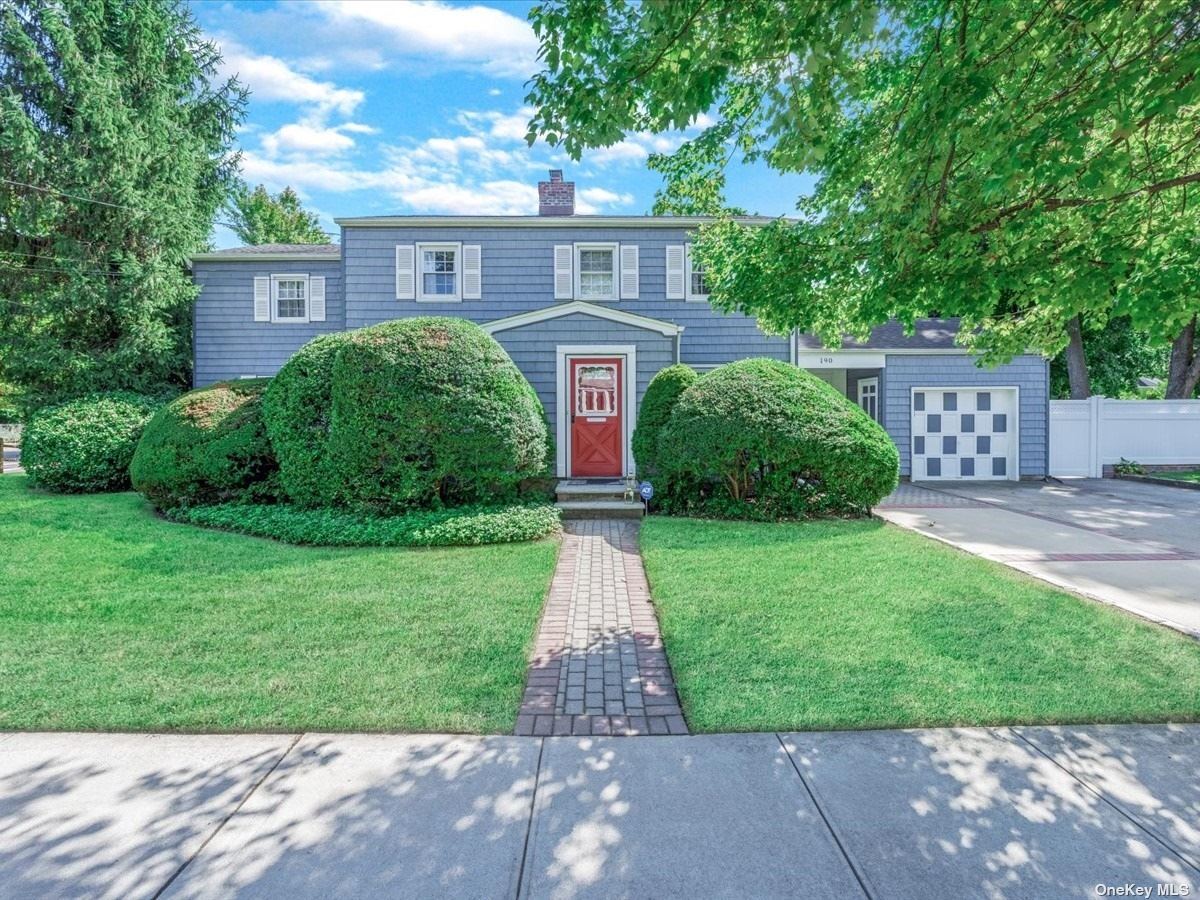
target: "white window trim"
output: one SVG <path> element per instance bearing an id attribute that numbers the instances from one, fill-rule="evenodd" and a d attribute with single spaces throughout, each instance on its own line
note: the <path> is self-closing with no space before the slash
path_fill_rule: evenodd
<path id="1" fill-rule="evenodd" d="M 569 371 L 568 360 L 573 357 L 624 358 L 623 374 L 624 382 L 623 465 L 625 476 L 633 473 L 632 437 L 636 424 L 637 405 L 636 400 L 636 345 L 556 345 L 556 472 L 558 477 L 568 477 L 570 456 L 569 399 L 571 387 L 567 380 Z"/>
<path id="2" fill-rule="evenodd" d="M 586 302 L 595 303 L 618 302 L 620 293 L 620 270 L 619 259 L 620 251 L 618 242 L 576 242 L 574 246 L 573 264 L 574 294 L 576 299 Z M 580 255 L 582 250 L 607 250 L 611 252 L 612 260 L 612 295 L 604 297 L 583 296 L 581 288 L 581 274 Z"/>
<path id="3" fill-rule="evenodd" d="M 684 289 L 685 300 L 691 302 L 708 302 L 709 298 L 709 294 L 694 294 L 692 290 L 692 277 L 693 273 L 692 256 L 692 246 L 690 243 L 685 245 L 685 284 Z"/>
<path id="4" fill-rule="evenodd" d="M 303 324 L 309 322 L 310 301 L 311 297 L 309 280 L 310 276 L 306 274 L 271 274 L 270 306 L 270 319 L 271 323 L 288 324 Z M 305 286 L 304 309 L 303 317 L 283 317 L 278 315 L 278 286 L 280 281 L 303 281 Z"/>
<path id="5" fill-rule="evenodd" d="M 457 242 L 417 242 L 415 246 L 414 271 L 416 283 L 415 298 L 417 302 L 462 302 L 462 244 Z M 455 254 L 455 291 L 453 295 L 445 294 L 427 294 L 424 290 L 423 252 L 427 250 L 453 250 Z"/>

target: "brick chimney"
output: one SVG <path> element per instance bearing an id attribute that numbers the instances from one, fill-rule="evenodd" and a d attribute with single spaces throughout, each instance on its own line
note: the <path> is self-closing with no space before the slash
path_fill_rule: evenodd
<path id="1" fill-rule="evenodd" d="M 574 204 L 575 186 L 574 182 L 563 182 L 563 170 L 549 170 L 549 181 L 542 181 L 538 182 L 539 204 L 539 216 L 574 216 Z"/>

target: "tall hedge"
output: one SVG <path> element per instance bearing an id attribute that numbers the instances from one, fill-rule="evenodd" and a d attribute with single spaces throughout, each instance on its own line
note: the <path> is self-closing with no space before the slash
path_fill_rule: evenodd
<path id="1" fill-rule="evenodd" d="M 129 465 L 145 425 L 160 402 L 135 393 L 115 392 L 84 397 L 43 409 L 32 416 L 25 427 L 22 438 L 22 464 L 34 485 L 54 492 L 96 492 L 126 490 L 130 486 Z"/>
<path id="2" fill-rule="evenodd" d="M 643 397 L 632 439 L 632 448 L 638 472 L 642 477 L 652 477 L 660 471 L 658 444 L 661 431 L 665 426 L 680 396 L 699 376 L 692 368 L 684 364 L 674 364 L 659 371 L 651 380 Z"/>
<path id="3" fill-rule="evenodd" d="M 544 411 L 533 389 L 498 343 L 477 325 L 458 318 L 419 317 L 389 322 L 352 332 L 349 340 L 336 351 L 332 372 L 332 415 L 327 445 L 333 494 L 342 505 L 365 512 L 394 513 L 409 509 L 501 501 L 515 495 L 521 480 L 544 474 L 550 446 Z"/>
<path id="4" fill-rule="evenodd" d="M 270 499 L 275 495 L 277 464 L 266 433 L 261 400 L 269 379 L 250 379 L 219 383 L 189 392 L 160 409 L 147 424 L 129 470 L 135 488 L 161 509 L 241 500 Z"/>
<path id="5" fill-rule="evenodd" d="M 694 493 L 683 501 L 688 508 L 725 515 L 774 518 L 820 515 L 862 514 L 896 487 L 899 464 L 898 450 L 885 431 L 856 405 L 827 383 L 780 360 L 748 359 L 721 366 L 698 379 L 679 398 L 660 439 L 661 463 L 669 478 L 694 486 Z"/>
<path id="6" fill-rule="evenodd" d="M 336 501 L 337 480 L 330 466 L 329 437 L 332 423 L 334 362 L 338 352 L 351 338 L 352 333 L 340 332 L 318 337 L 308 342 L 290 358 L 272 380 L 263 397 L 263 411 L 268 435 L 279 465 L 281 484 L 289 498 L 298 505 L 306 507 L 330 506 Z"/>

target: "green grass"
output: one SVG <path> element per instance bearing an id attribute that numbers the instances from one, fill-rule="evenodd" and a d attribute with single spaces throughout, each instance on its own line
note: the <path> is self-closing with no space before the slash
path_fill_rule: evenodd
<path id="1" fill-rule="evenodd" d="M 1015 723 L 1200 720 L 1200 642 L 1101 605 L 1080 599 L 1003 568 L 895 527 L 869 520 L 770 525 L 651 517 L 644 524 L 641 543 L 667 649 L 690 725 L 700 731 L 869 728 Z"/>
<path id="2" fill-rule="evenodd" d="M 28 490 L 24 477 L 0 477 L 0 729 L 370 730 L 488 732 L 511 731 L 520 700 L 529 648 L 556 557 L 557 541 L 434 550 L 307 548 L 165 522 L 136 494 L 60 497 Z"/>
<path id="3" fill-rule="evenodd" d="M 1153 477 L 1195 483 L 1200 483 L 1200 470 L 1191 470 L 1189 471 L 1163 471 L 1151 473 Z"/>

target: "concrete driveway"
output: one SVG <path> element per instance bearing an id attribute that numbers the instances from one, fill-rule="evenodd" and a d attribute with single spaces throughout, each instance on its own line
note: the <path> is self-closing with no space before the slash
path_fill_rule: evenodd
<path id="1" fill-rule="evenodd" d="M 977 555 L 1003 563 L 1060 586 L 1200 637 L 1200 492 L 1163 486 L 1112 479 L 1086 479 L 1065 481 L 904 484 L 875 510 L 888 521 L 939 539 Z"/>
<path id="2" fill-rule="evenodd" d="M 1097 886 L 1139 888 L 1138 896 L 1194 896 L 1200 888 L 1200 726 L 1163 725 L 726 735 L 630 739 L 364 735 L 188 735 L 0 734 L 0 896 L 7 898 L 316 898 L 405 897 L 906 898 L 936 900 L 1096 897 Z"/>

